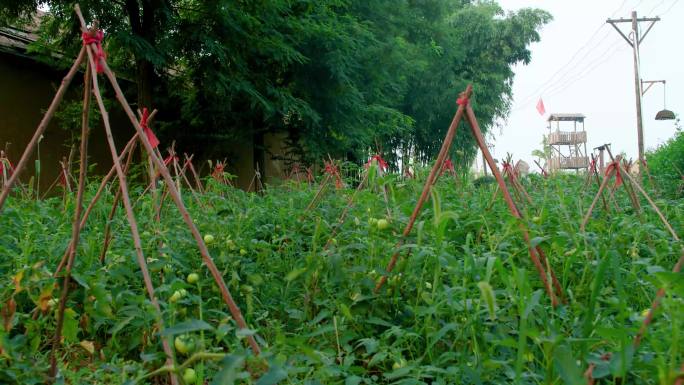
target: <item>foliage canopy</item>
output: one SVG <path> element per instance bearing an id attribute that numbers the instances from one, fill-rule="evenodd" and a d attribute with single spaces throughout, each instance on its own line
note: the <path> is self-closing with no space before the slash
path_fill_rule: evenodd
<path id="1" fill-rule="evenodd" d="M 107 34 L 106 43 L 110 64 L 120 73 L 136 80 L 138 104 L 161 109 L 162 133 L 196 149 L 210 150 L 224 141 L 259 135 L 272 131 L 286 131 L 296 151 L 313 161 L 327 154 L 357 161 L 379 148 L 391 161 L 396 153 L 413 153 L 419 161 L 427 161 L 436 153 L 453 114 L 458 93 L 470 82 L 475 88 L 474 104 L 485 133 L 497 118 L 506 117 L 512 94 L 513 64 L 530 62 L 529 44 L 539 40 L 538 30 L 551 19 L 550 14 L 534 8 L 505 13 L 495 1 L 443 0 L 375 0 L 266 0 L 262 1 L 132 0 L 123 1 L 81 0 L 80 4 L 88 20 L 97 20 Z M 0 22 L 13 23 L 35 12 L 39 6 L 47 6 L 50 11 L 41 22 L 41 45 L 60 49 L 69 60 L 80 45 L 72 0 L 0 0 Z M 460 161 L 470 159 L 475 152 L 474 142 L 461 131 L 454 146 Z"/>

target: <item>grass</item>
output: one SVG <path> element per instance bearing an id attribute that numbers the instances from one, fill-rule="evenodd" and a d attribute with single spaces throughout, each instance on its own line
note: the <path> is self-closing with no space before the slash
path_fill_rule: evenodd
<path id="1" fill-rule="evenodd" d="M 359 192 L 348 217 L 327 249 L 325 245 L 354 188 L 328 191 L 316 208 L 303 214 L 318 188 L 287 183 L 258 196 L 211 183 L 199 206 L 188 191 L 183 197 L 202 233 L 215 236 L 209 249 L 252 330 L 238 330 L 202 262 L 194 242 L 172 204 L 165 204 L 160 222 L 154 221 L 154 207 L 148 196 L 139 200 L 136 207 L 146 255 L 167 328 L 162 338 L 188 336 L 196 341 L 195 355 L 176 354 L 177 366 L 191 367 L 210 384 L 250 383 L 263 384 L 500 384 L 586 384 L 583 373 L 593 362 L 593 376 L 602 384 L 672 384 L 684 359 L 684 298 L 682 274 L 669 273 L 682 251 L 646 204 L 638 217 L 622 190 L 615 194 L 622 211 L 607 213 L 598 205 L 584 233 L 578 227 L 597 187 L 583 188 L 584 178 L 566 175 L 543 179 L 532 176 L 523 181 L 535 204 L 522 210 L 533 243 L 542 246 L 566 293 L 567 303 L 553 309 L 527 253 L 520 230 L 500 196 L 492 203 L 494 185 L 444 177 L 435 188 L 403 250 L 399 264 L 379 294 L 372 294 L 421 190 L 421 181 L 372 175 L 370 187 Z M 114 238 L 103 266 L 98 260 L 105 223 L 113 197 L 110 190 L 94 210 L 81 237 L 65 319 L 64 339 L 59 349 L 60 380 L 65 383 L 164 383 L 168 380 L 155 315 L 144 290 L 125 216 L 120 208 L 113 221 Z M 0 329 L 0 383 L 44 384 L 55 323 L 54 301 L 60 290 L 52 274 L 70 239 L 73 198 L 40 200 L 13 196 L 1 215 L 0 250 L 0 297 L 4 327 Z M 656 292 L 663 285 L 669 289 L 638 350 L 631 343 Z M 682 228 L 684 204 L 676 199 L 658 199 L 658 203 L 675 230 Z M 265 352 L 255 359 L 244 347 L 244 335 L 255 332 Z M 388 215 L 382 187 L 387 186 L 391 228 L 379 231 L 373 220 Z M 200 275 L 199 283 L 188 284 L 185 277 L 194 271 Z M 16 312 L 9 317 L 9 300 L 16 301 Z M 177 290 L 184 294 L 178 301 L 169 300 Z M 97 185 L 89 184 L 87 201 Z"/>

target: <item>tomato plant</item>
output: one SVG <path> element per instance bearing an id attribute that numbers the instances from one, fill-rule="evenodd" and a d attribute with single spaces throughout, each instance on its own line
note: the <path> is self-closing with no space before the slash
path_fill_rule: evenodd
<path id="1" fill-rule="evenodd" d="M 547 179 L 531 176 L 522 180 L 534 203 L 519 202 L 524 219 L 513 219 L 501 198 L 493 199 L 496 185 L 465 183 L 456 187 L 449 177 L 438 181 L 411 234 L 404 240 L 398 264 L 379 293 L 373 289 L 386 273 L 386 266 L 422 188 L 421 182 L 388 174 L 374 177 L 372 186 L 357 192 L 345 221 L 338 220 L 356 186 L 327 192 L 313 210 L 305 211 L 318 187 L 295 183 L 271 187 L 261 196 L 212 183 L 198 202 L 187 193 L 186 201 L 220 271 L 250 329 L 238 328 L 200 256 L 194 241 L 172 204 L 164 205 L 158 222 L 149 194 L 137 203 L 139 225 L 144 231 L 142 242 L 162 314 L 158 314 L 147 299 L 123 209 L 111 220 L 115 235 L 102 264 L 99 260 L 103 231 L 113 197 L 106 191 L 82 232 L 65 309 L 63 338 L 58 348 L 60 375 L 69 383 L 162 383 L 169 380 L 161 340 L 166 339 L 174 351 L 174 373 L 188 383 L 215 383 L 232 378 L 247 383 L 359 384 L 544 383 L 575 383 L 591 365 L 593 378 L 604 383 L 672 384 L 684 359 L 682 275 L 670 272 L 682 251 L 682 242 L 673 240 L 645 201 L 638 213 L 624 192 L 616 190 L 611 211 L 596 207 L 584 233 L 578 227 L 597 187 L 584 187 L 584 178 L 564 174 Z M 62 285 L 53 275 L 70 237 L 73 200 L 54 198 L 39 201 L 12 197 L 3 212 L 0 243 L 2 282 L 0 289 L 0 383 L 45 384 Z M 567 300 L 554 309 L 530 260 L 519 226 L 529 229 L 531 242 L 544 250 L 564 291 Z M 667 289 L 638 350 L 632 342 L 659 287 Z M 657 202 L 676 230 L 684 223 L 684 204 L 678 199 L 658 198 Z M 256 358 L 244 344 L 246 335 L 255 335 L 265 351 Z M 164 321 L 164 331 L 155 327 L 158 317 Z M 98 186 L 89 184 L 86 201 Z"/>

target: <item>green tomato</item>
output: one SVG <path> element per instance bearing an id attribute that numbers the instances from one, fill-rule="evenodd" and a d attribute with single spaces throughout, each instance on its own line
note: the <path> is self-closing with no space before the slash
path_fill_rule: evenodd
<path id="1" fill-rule="evenodd" d="M 190 336 L 184 335 L 175 337 L 174 344 L 176 350 L 180 353 L 185 355 L 189 354 L 193 352 L 195 348 L 195 341 Z"/>
<path id="2" fill-rule="evenodd" d="M 380 219 L 378 220 L 377 221 L 377 226 L 379 230 L 384 230 L 388 228 L 389 226 L 389 222 L 385 219 Z"/>
<path id="3" fill-rule="evenodd" d="M 187 290 L 185 289 L 180 289 L 178 292 L 180 293 L 181 297 L 186 297 L 187 295 Z"/>
<path id="4" fill-rule="evenodd" d="M 178 291 L 175 291 L 169 299 L 169 302 L 174 303 L 181 299 L 182 298 L 182 294 Z"/>
<path id="5" fill-rule="evenodd" d="M 371 217 L 369 220 L 369 224 L 372 226 L 376 226 L 378 223 L 378 219 L 376 218 Z"/>
<path id="6" fill-rule="evenodd" d="M 243 248 L 241 248 L 239 252 L 241 256 L 242 255 L 243 256 L 247 254 L 247 251 Z"/>
<path id="7" fill-rule="evenodd" d="M 191 368 L 186 368 L 183 373 L 183 380 L 188 384 L 195 384 L 197 380 L 197 375 L 195 370 Z"/>
<path id="8" fill-rule="evenodd" d="M 215 240 L 214 236 L 211 234 L 205 234 L 203 238 L 205 243 L 208 245 L 213 243 Z"/>
<path id="9" fill-rule="evenodd" d="M 187 277 L 186 279 L 187 283 L 192 284 L 196 283 L 199 279 L 199 275 L 196 273 L 190 273 Z"/>
<path id="10" fill-rule="evenodd" d="M 404 358 L 402 358 L 398 361 L 395 361 L 392 366 L 393 370 L 396 370 L 402 368 L 406 366 L 407 362 Z"/>

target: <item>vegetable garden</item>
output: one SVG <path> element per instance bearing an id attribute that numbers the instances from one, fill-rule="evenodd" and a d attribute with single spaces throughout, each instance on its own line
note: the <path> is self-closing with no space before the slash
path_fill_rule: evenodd
<path id="1" fill-rule="evenodd" d="M 669 272 L 681 253 L 681 246 L 659 224 L 655 213 L 645 208 L 640 218 L 629 208 L 617 213 L 595 212 L 584 233 L 577 231 L 593 192 L 583 190 L 584 179 L 573 176 L 532 177 L 523 181 L 535 203 L 526 209 L 529 218 L 521 221 L 512 218 L 502 200 L 492 198 L 496 186 L 443 177 L 432 190 L 431 199 L 403 248 L 411 254 L 401 260 L 382 291 L 374 295 L 374 286 L 383 272 L 401 227 L 409 218 L 426 172 L 406 181 L 394 175 L 372 176 L 367 187 L 358 192 L 344 224 L 335 227 L 352 189 L 329 190 L 314 209 L 299 217 L 318 190 L 304 183 L 271 188 L 262 196 L 243 192 L 210 180 L 200 205 L 192 199 L 186 200 L 226 282 L 243 311 L 251 330 L 237 329 L 174 207 L 166 206 L 157 222 L 149 194 L 137 202 L 144 249 L 167 327 L 161 336 L 155 328 L 155 311 L 146 298 L 125 217 L 119 213 L 111 223 L 116 232 L 103 265 L 99 260 L 103 230 L 114 195 L 108 190 L 95 207 L 82 236 L 65 317 L 63 339 L 59 351 L 60 372 L 66 383 L 160 383 L 165 361 L 159 338 L 191 340 L 174 344 L 177 366 L 194 368 L 197 378 L 212 383 L 461 383 L 587 383 L 581 372 L 593 363 L 596 383 L 609 383 L 672 384 L 682 357 L 684 309 L 680 276 Z M 37 201 L 27 197 L 11 199 L 3 213 L 2 254 L 15 257 L 2 259 L 2 302 L 16 301 L 15 314 L 3 313 L 1 381 L 20 383 L 44 383 L 59 294 L 54 270 L 71 234 L 69 214 L 74 208 L 74 198 Z M 526 246 L 518 234 L 520 221 L 531 231 L 532 243 L 544 248 L 567 294 L 567 302 L 554 309 L 528 259 Z M 668 289 L 638 351 L 631 346 L 658 287 Z M 684 211 L 680 201 L 659 201 L 675 228 L 682 226 Z M 253 332 L 264 351 L 256 358 L 241 340 Z M 388 229 L 377 224 L 388 212 L 380 191 L 386 185 L 391 218 Z M 616 193 L 617 204 L 630 208 L 627 197 Z M 91 197 L 98 186 L 90 183 L 86 195 Z M 333 228 L 337 232 L 326 249 Z"/>

